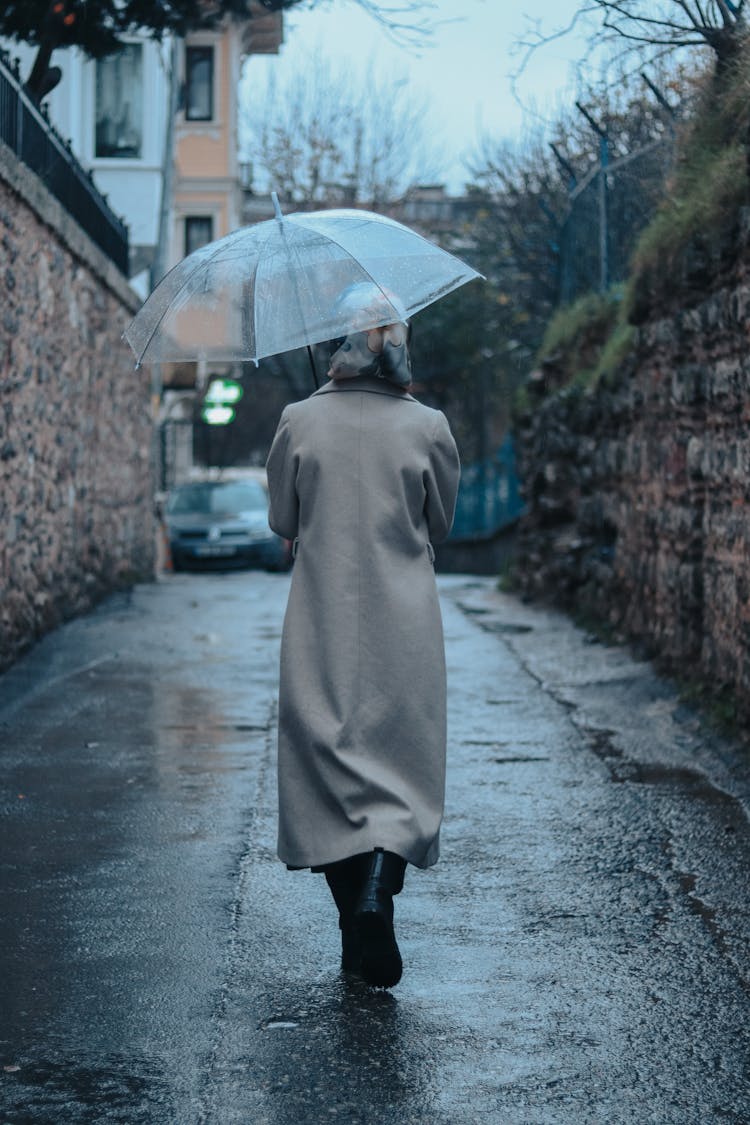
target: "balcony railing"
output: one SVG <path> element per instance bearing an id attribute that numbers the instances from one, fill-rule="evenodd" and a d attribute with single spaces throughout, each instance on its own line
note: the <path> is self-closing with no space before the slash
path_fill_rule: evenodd
<path id="1" fill-rule="evenodd" d="M 96 187 L 91 176 L 81 165 L 71 150 L 69 142 L 65 142 L 24 91 L 19 76 L 17 63 L 12 63 L 6 52 L 0 52 L 0 139 L 11 148 L 21 161 L 34 171 L 67 211 L 124 275 L 128 276 L 128 227 L 111 209 Z"/>

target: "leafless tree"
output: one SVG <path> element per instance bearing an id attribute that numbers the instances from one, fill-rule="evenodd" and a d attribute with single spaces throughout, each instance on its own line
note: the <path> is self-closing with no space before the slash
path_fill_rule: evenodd
<path id="1" fill-rule="evenodd" d="M 388 37 L 399 45 L 412 48 L 419 48 L 428 44 L 437 25 L 448 21 L 437 19 L 434 14 L 438 9 L 438 0 L 350 0 L 381 26 Z M 326 0 L 259 0 L 265 7 L 282 8 L 291 8 L 296 7 L 302 10 L 325 6 Z"/>
<path id="2" fill-rule="evenodd" d="M 714 54 L 719 70 L 734 59 L 750 30 L 747 22 L 748 0 L 583 0 L 568 25 L 547 32 L 538 20 L 531 20 L 527 33 L 517 44 L 521 60 L 514 77 L 517 82 L 532 56 L 541 47 L 583 27 L 590 28 L 590 49 L 603 48 L 620 69 L 627 60 L 632 60 L 639 69 L 645 63 L 658 63 L 678 52 L 708 48 Z"/>
<path id="3" fill-rule="evenodd" d="M 434 0 L 389 0 L 385 2 L 373 0 L 355 0 L 359 7 L 379 23 L 394 41 L 406 46 L 422 46 L 430 38 L 436 23 L 430 14 L 438 8 Z"/>
<path id="4" fill-rule="evenodd" d="M 734 56 L 739 43 L 747 33 L 744 9 L 746 0 L 663 0 L 656 4 L 643 0 L 594 0 L 603 18 L 602 25 L 613 40 L 622 39 L 631 44 L 672 48 L 709 46 L 721 61 Z"/>
<path id="5" fill-rule="evenodd" d="M 253 166 L 283 198 L 302 204 L 330 201 L 384 203 L 399 197 L 412 182 L 434 179 L 440 162 L 425 141 L 430 113 L 425 99 L 410 92 L 406 77 L 383 81 L 376 76 L 373 65 L 358 75 L 345 65 L 335 69 L 330 62 L 322 61 L 315 67 L 298 71 L 282 84 L 272 74 L 264 97 L 242 107 L 244 132 L 251 138 L 249 152 Z"/>

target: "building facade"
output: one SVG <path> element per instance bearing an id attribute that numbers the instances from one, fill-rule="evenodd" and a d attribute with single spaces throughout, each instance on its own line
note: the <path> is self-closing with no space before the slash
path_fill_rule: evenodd
<path id="1" fill-rule="evenodd" d="M 218 30 L 196 32 L 175 44 L 166 36 L 161 43 L 143 35 L 129 35 L 121 53 L 94 61 L 75 48 L 56 50 L 53 61 L 61 67 L 64 76 L 45 101 L 51 121 L 61 135 L 70 139 L 72 150 L 117 214 L 121 215 L 130 229 L 130 282 L 143 298 L 152 289 L 152 270 L 160 238 L 167 239 L 160 256 L 168 269 L 190 250 L 237 227 L 241 221 L 241 193 L 237 155 L 238 108 L 237 93 L 243 59 L 253 53 L 277 53 L 283 38 L 282 13 L 271 13 L 252 3 L 248 20 L 227 20 Z M 5 40 L 0 45 L 19 58 L 22 76 L 30 73 L 36 49 Z M 164 185 L 172 186 L 165 200 Z"/>
<path id="2" fill-rule="evenodd" d="M 62 68 L 62 79 L 45 100 L 50 120 L 71 148 L 115 213 L 124 219 L 130 234 L 129 282 L 143 300 L 161 275 L 194 250 L 242 225 L 242 191 L 238 158 L 238 90 L 243 59 L 253 54 L 277 54 L 283 39 L 283 13 L 270 12 L 251 0 L 247 20 L 228 19 L 216 29 L 196 31 L 184 39 L 164 38 L 161 43 L 145 35 L 127 35 L 124 48 L 110 57 L 93 61 L 76 48 L 56 50 L 53 61 Z M 154 377 L 155 405 L 160 433 L 161 486 L 168 486 L 189 474 L 193 459 L 193 422 L 196 398 L 210 373 L 193 363 L 162 365 Z M 0 42 L 19 61 L 22 76 L 30 74 L 36 51 L 26 44 Z M 226 364 L 217 374 L 235 373 Z"/>

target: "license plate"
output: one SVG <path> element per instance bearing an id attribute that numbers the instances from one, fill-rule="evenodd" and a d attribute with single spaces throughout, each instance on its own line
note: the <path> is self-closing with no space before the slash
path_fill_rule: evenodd
<path id="1" fill-rule="evenodd" d="M 230 556 L 236 553 L 236 548 L 231 546 L 196 546 L 195 551 L 196 555 L 203 557 L 215 557 Z"/>

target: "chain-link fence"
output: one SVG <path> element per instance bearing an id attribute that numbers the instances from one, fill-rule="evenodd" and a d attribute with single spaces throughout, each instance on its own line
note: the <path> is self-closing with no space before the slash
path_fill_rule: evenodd
<path id="1" fill-rule="evenodd" d="M 652 218 L 664 193 L 665 181 L 672 166 L 674 155 L 674 136 L 666 129 L 664 136 L 630 153 L 611 160 L 606 135 L 600 135 L 599 157 L 596 163 L 579 182 L 571 185 L 568 207 L 559 227 L 559 301 L 566 305 L 582 294 L 593 290 L 604 291 L 609 285 L 626 279 L 631 257 L 639 235 Z"/>

